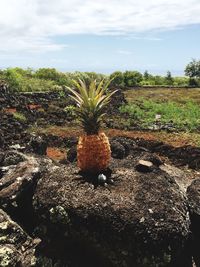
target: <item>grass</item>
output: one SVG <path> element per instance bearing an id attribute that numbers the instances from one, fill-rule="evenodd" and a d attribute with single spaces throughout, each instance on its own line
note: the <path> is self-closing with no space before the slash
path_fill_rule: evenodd
<path id="1" fill-rule="evenodd" d="M 27 120 L 27 119 L 23 113 L 18 112 L 14 112 L 13 115 L 13 117 L 17 120 L 18 120 L 22 122 L 26 122 Z"/>
<path id="2" fill-rule="evenodd" d="M 126 91 L 125 96 L 128 101 L 128 105 L 121 107 L 120 110 L 122 114 L 126 114 L 130 125 L 135 122 L 145 128 L 145 127 L 149 128 L 156 122 L 155 118 L 157 114 L 161 114 L 160 123 L 165 125 L 168 123 L 170 123 L 178 130 L 193 132 L 200 130 L 200 89 L 198 88 L 191 89 L 179 88 L 175 89 L 169 88 L 157 88 L 151 89 L 145 88 L 139 88 Z"/>
<path id="3" fill-rule="evenodd" d="M 161 103 L 156 102 L 152 100 L 139 99 L 135 104 L 129 104 L 121 107 L 119 112 L 123 113 L 128 114 L 130 120 L 136 121 L 144 127 L 152 126 L 156 121 L 156 115 L 159 114 L 160 116 L 159 122 L 162 124 L 172 123 L 174 127 L 180 130 L 196 131 L 200 129 L 200 106 L 196 103 L 189 101 L 183 104 L 178 103 L 169 101 Z"/>

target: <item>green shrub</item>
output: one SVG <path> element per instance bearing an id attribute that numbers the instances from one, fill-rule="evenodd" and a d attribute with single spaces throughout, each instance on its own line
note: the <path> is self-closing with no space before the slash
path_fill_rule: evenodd
<path id="1" fill-rule="evenodd" d="M 70 106 L 66 106 L 64 109 L 65 113 L 66 111 L 67 116 L 69 116 L 75 118 L 76 116 L 76 107 L 72 105 L 68 105 Z"/>
<path id="2" fill-rule="evenodd" d="M 142 74 L 140 72 L 136 71 L 127 71 L 125 72 L 124 73 L 124 82 L 127 87 L 131 87 L 140 85 L 140 83 L 142 80 Z"/>
<path id="3" fill-rule="evenodd" d="M 123 87 L 124 85 L 124 76 L 122 72 L 120 71 L 116 71 L 114 72 L 110 75 L 109 79 L 112 80 L 111 83 L 111 85 L 115 86 L 119 86 Z"/>

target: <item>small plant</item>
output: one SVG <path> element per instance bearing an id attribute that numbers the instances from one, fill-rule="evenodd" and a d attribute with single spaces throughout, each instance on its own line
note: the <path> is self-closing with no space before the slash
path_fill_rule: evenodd
<path id="1" fill-rule="evenodd" d="M 67 116 L 69 116 L 75 118 L 76 116 L 76 107 L 72 105 L 68 105 L 70 106 L 66 106 L 64 109 L 65 113 L 66 111 Z"/>
<path id="2" fill-rule="evenodd" d="M 90 172 L 97 173 L 104 170 L 108 167 L 111 157 L 111 151 L 109 141 L 105 133 L 100 130 L 102 118 L 106 115 L 104 111 L 105 106 L 109 103 L 111 96 L 117 91 L 110 92 L 109 93 L 107 89 L 111 81 L 105 83 L 103 79 L 98 83 L 94 80 L 87 86 L 85 82 L 81 80 L 77 81 L 73 81 L 76 89 L 77 90 L 67 87 L 71 94 L 70 97 L 76 102 L 77 108 L 77 113 L 82 124 L 85 133 L 81 137 L 80 135 L 77 150 L 77 155 L 78 165 L 82 171 L 86 171 Z"/>
<path id="3" fill-rule="evenodd" d="M 18 120 L 22 122 L 26 122 L 27 120 L 27 119 L 23 113 L 18 112 L 14 112 L 13 115 L 13 117 L 17 120 Z"/>

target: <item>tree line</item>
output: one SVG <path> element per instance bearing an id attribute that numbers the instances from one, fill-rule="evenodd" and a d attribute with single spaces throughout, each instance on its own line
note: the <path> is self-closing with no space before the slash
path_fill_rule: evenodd
<path id="1" fill-rule="evenodd" d="M 119 71 L 116 71 L 109 75 L 93 72 L 81 72 L 77 71 L 73 72 L 61 72 L 53 68 L 41 68 L 37 70 L 34 70 L 30 68 L 24 69 L 18 67 L 14 68 L 9 68 L 4 70 L 0 70 L 0 80 L 5 80 L 13 91 L 41 91 L 58 90 L 63 88 L 63 86 L 71 86 L 73 78 L 74 80 L 83 79 L 88 85 L 93 78 L 97 80 L 108 79 L 112 79 L 111 85 L 114 86 L 124 88 L 128 88 L 140 86 L 156 86 L 185 87 L 189 86 L 196 87 L 200 86 L 200 61 L 193 59 L 185 68 L 185 76 L 181 77 L 173 77 L 170 71 L 167 71 L 165 76 L 158 75 L 154 75 L 150 74 L 147 70 L 143 73 L 136 71 L 127 71 L 123 72 Z"/>

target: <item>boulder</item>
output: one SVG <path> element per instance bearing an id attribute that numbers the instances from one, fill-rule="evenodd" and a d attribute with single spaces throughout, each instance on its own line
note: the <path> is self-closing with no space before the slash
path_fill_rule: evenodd
<path id="1" fill-rule="evenodd" d="M 34 185 L 38 179 L 40 174 L 39 162 L 33 157 L 29 156 L 30 157 L 26 156 L 26 160 L 21 162 L 16 165 L 7 166 L 1 168 L 5 173 L 1 179 L 0 182 L 0 203 L 5 207 L 6 207 L 13 204 L 16 205 L 15 203 L 28 188 Z"/>
<path id="2" fill-rule="evenodd" d="M 12 206 L 16 206 L 19 199 L 25 206 L 27 199 L 23 203 L 24 197 L 30 198 L 30 202 L 31 200 L 32 194 L 36 185 L 42 174 L 46 172 L 47 168 L 49 170 L 54 167 L 51 159 L 45 158 L 36 157 L 30 154 L 24 154 L 20 152 L 7 151 L 4 155 L 3 161 L 0 168 L 0 204 L 5 208 Z M 13 164 L 8 166 L 8 163 Z"/>
<path id="3" fill-rule="evenodd" d="M 84 179 L 72 164 L 67 166 L 62 166 L 53 171 L 46 172 L 40 180 L 37 186 L 34 196 L 34 209 L 38 216 L 38 226 L 36 231 L 43 240 L 43 246 L 51 247 L 51 257 L 57 257 L 59 258 L 68 257 L 79 266 L 151 266 L 192 266 L 191 258 L 188 251 L 187 246 L 190 233 L 190 221 L 186 198 L 172 177 L 158 168 L 146 173 L 139 173 L 133 169 L 119 168 L 114 169 L 111 177 L 114 181 L 114 184 L 105 186 L 95 186 Z"/>
<path id="4" fill-rule="evenodd" d="M 142 160 L 146 161 L 150 161 L 154 166 L 158 167 L 163 164 L 163 162 L 161 158 L 157 155 L 152 153 L 145 153 L 142 158 Z"/>
<path id="5" fill-rule="evenodd" d="M 36 246 L 40 243 L 40 239 L 33 239 L 27 234 L 23 230 L 18 224 L 11 220 L 11 218 L 0 208 L 0 266 L 5 267 L 15 267 L 19 266 L 22 267 L 35 266 L 36 260 L 35 254 L 35 250 Z"/>
<path id="6" fill-rule="evenodd" d="M 32 148 L 33 152 L 39 155 L 46 155 L 48 143 L 47 142 L 42 136 L 33 136 L 30 141 L 30 145 Z"/>
<path id="7" fill-rule="evenodd" d="M 139 160 L 135 167 L 137 171 L 145 173 L 153 171 L 153 163 L 149 161 L 143 160 Z"/>
<path id="8" fill-rule="evenodd" d="M 112 156 L 113 158 L 122 159 L 125 157 L 125 149 L 123 145 L 116 141 L 111 141 L 111 148 Z"/>

